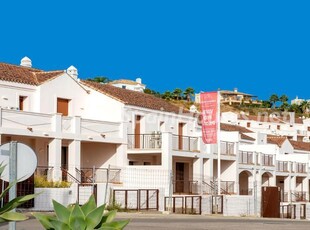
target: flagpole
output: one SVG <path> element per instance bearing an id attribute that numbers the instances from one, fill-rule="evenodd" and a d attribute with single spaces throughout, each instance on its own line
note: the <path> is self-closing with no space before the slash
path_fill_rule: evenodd
<path id="1" fill-rule="evenodd" d="M 220 195 L 221 195 L 221 153 L 220 130 L 220 99 L 221 101 L 220 94 L 220 90 L 218 90 L 217 93 L 217 148 L 218 158 L 217 162 L 218 176 L 217 175 L 218 185 L 217 194 Z"/>

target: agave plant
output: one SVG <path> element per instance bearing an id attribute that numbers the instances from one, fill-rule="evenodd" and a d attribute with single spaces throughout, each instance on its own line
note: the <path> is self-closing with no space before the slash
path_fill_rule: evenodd
<path id="1" fill-rule="evenodd" d="M 48 215 L 40 213 L 32 213 L 40 222 L 45 229 L 50 230 L 69 230 L 73 229 L 84 230 L 103 229 L 114 230 L 119 230 L 124 228 L 129 222 L 129 220 L 113 221 L 116 215 L 116 211 L 111 211 L 104 215 L 105 204 L 98 207 L 97 208 L 94 196 L 92 195 L 88 201 L 84 205 L 80 206 L 76 203 L 67 207 L 66 207 L 54 200 L 53 199 L 53 203 L 55 215 Z"/>
<path id="2" fill-rule="evenodd" d="M 33 194 L 31 195 L 21 196 L 14 199 L 5 204 L 4 206 L 0 208 L 0 223 L 12 221 L 22 221 L 28 219 L 28 217 L 21 213 L 16 213 L 18 212 L 12 211 L 20 205 L 32 199 L 37 195 Z M 2 192 L 0 196 L 0 200 L 5 197 L 8 191 L 19 182 L 18 181 L 17 179 L 16 181 L 9 183 L 8 187 L 3 191 Z M 0 164 L 0 178 L 6 166 L 1 163 Z"/>

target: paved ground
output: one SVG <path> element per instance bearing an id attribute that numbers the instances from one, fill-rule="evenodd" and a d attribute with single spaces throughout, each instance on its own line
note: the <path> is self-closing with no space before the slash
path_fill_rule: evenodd
<path id="1" fill-rule="evenodd" d="M 182 215 L 147 214 L 123 213 L 118 213 L 118 219 L 131 219 L 130 224 L 126 228 L 126 230 L 158 230 L 172 229 L 183 230 L 187 229 L 208 230 L 215 229 L 219 230 L 223 229 L 236 230 L 241 230 L 245 229 L 254 230 L 264 229 L 277 230 L 304 229 L 310 229 L 310 221 L 303 220 L 299 221 L 297 220 L 275 219 L 251 218 L 242 217 L 236 218 L 216 216 L 204 216 Z M 39 230 L 43 229 L 36 219 L 30 219 L 24 222 L 17 223 L 17 230 Z M 1 225 L 0 230 L 8 229 L 8 225 Z"/>

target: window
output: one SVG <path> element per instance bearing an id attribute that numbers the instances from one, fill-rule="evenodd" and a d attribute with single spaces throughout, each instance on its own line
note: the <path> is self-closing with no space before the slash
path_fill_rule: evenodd
<path id="1" fill-rule="evenodd" d="M 19 96 L 19 110 L 24 110 L 25 108 L 25 101 L 27 97 L 23 96 Z"/>
<path id="2" fill-rule="evenodd" d="M 126 86 L 124 85 L 121 86 L 123 87 L 121 88 L 126 89 Z"/>
<path id="3" fill-rule="evenodd" d="M 251 123 L 249 122 L 247 122 L 247 127 L 251 127 Z"/>
<path id="4" fill-rule="evenodd" d="M 280 125 L 277 125 L 277 129 L 280 130 Z"/>
<path id="5" fill-rule="evenodd" d="M 58 98 L 57 99 L 57 113 L 61 113 L 64 116 L 68 116 L 68 115 L 69 100 L 68 99 Z"/>

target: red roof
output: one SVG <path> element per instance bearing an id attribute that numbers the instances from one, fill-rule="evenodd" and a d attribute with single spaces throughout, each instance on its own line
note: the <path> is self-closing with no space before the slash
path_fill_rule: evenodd
<path id="1" fill-rule="evenodd" d="M 13 82 L 31 85 L 39 85 L 60 75 L 64 73 L 64 71 L 63 70 L 57 71 L 46 71 L 20 66 L 4 63 L 0 63 L 0 80 L 4 81 Z"/>

